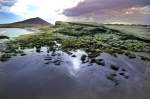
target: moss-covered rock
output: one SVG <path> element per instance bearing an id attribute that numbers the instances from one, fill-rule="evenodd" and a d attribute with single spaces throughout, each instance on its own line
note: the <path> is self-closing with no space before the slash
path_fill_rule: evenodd
<path id="1" fill-rule="evenodd" d="M 12 57 L 12 54 L 8 53 L 4 54 L 3 53 L 0 57 L 0 61 L 4 62 L 5 61 L 6 61 Z"/>

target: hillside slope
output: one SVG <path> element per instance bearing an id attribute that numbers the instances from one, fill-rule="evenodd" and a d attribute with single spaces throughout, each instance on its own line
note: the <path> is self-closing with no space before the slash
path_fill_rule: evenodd
<path id="1" fill-rule="evenodd" d="M 38 17 L 34 18 L 31 18 L 26 20 L 13 23 L 7 24 L 1 24 L 0 27 L 5 28 L 18 27 L 22 27 L 20 28 L 25 27 L 32 27 L 43 26 L 47 26 L 51 25 L 51 24 L 44 20 Z"/>

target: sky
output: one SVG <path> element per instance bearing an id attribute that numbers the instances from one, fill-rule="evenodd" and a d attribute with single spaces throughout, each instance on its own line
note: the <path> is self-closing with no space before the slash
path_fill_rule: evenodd
<path id="1" fill-rule="evenodd" d="M 46 20 L 51 23 L 55 23 L 55 21 L 64 21 L 93 22 L 104 23 L 133 24 L 150 24 L 150 0 L 0 0 L 0 24 L 5 23 L 9 23 L 24 20 L 30 18 L 36 17 L 40 17 Z"/>

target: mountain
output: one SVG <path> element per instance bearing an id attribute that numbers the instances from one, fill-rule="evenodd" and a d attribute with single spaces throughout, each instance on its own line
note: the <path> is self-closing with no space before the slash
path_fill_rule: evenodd
<path id="1" fill-rule="evenodd" d="M 31 18 L 26 20 L 13 23 L 7 24 L 1 24 L 0 27 L 4 27 L 2 28 L 6 27 L 8 28 L 15 27 L 22 27 L 20 28 L 27 27 L 34 27 L 43 26 L 47 26 L 51 25 L 51 24 L 44 20 L 38 17 L 34 18 Z"/>

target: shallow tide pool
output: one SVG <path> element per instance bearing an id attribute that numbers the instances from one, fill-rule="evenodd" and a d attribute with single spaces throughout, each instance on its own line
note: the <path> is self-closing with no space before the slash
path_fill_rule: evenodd
<path id="1" fill-rule="evenodd" d="M 10 38 L 17 37 L 21 35 L 33 33 L 33 31 L 30 31 L 26 29 L 16 28 L 0 28 L 0 35 L 4 35 L 10 37 Z"/>
<path id="2" fill-rule="evenodd" d="M 55 53 L 51 52 L 47 53 L 47 47 L 42 47 L 39 53 L 36 52 L 36 48 L 30 49 L 25 50 L 26 56 L 17 56 L 7 61 L 0 64 L 0 97 L 4 99 L 11 99 L 9 98 L 16 99 L 102 99 L 120 99 L 121 97 L 125 97 L 121 99 L 136 99 L 149 99 L 150 84 L 150 80 L 145 74 L 146 64 L 138 57 L 134 59 L 130 59 L 126 56 L 117 54 L 117 58 L 106 53 L 101 53 L 96 59 L 101 59 L 105 62 L 102 65 L 94 63 L 91 63 L 91 59 L 86 56 L 83 60 L 82 57 L 88 54 L 82 50 L 70 51 L 69 54 L 65 52 L 61 51 L 56 51 Z"/>

